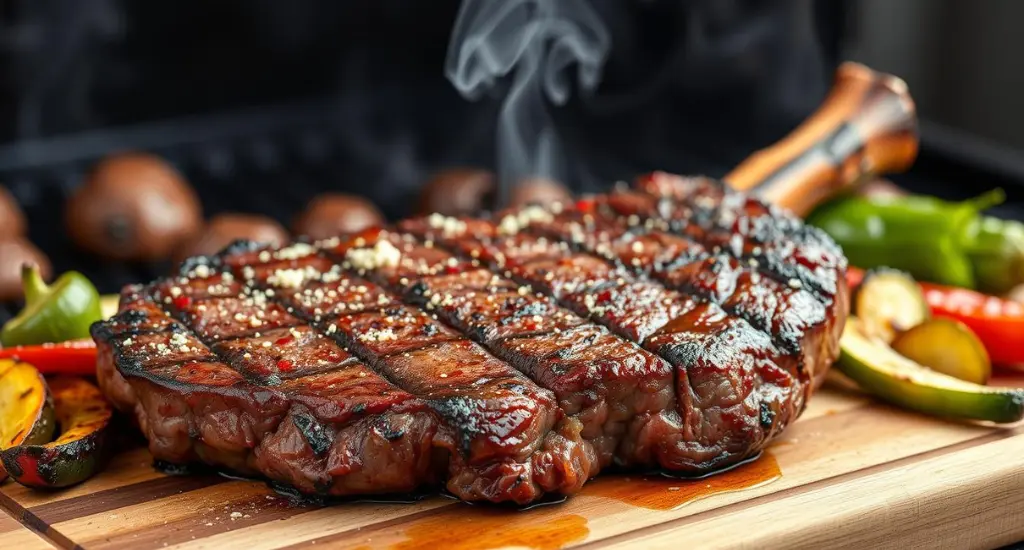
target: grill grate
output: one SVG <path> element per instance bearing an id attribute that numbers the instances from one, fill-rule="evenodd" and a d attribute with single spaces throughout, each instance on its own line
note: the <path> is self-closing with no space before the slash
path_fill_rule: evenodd
<path id="1" fill-rule="evenodd" d="M 324 119 L 324 106 L 310 105 L 265 111 L 258 115 L 188 121 L 168 127 L 148 127 L 115 133 L 104 132 L 19 145 L 0 150 L 0 177 L 27 213 L 30 239 L 52 259 L 55 275 L 71 269 L 81 271 L 96 284 L 101 293 L 115 293 L 125 284 L 150 280 L 170 271 L 170 262 L 143 264 L 111 262 L 79 250 L 68 238 L 63 221 L 64 203 L 95 162 L 111 151 L 131 149 L 146 150 L 162 156 L 182 172 L 200 196 L 206 217 L 224 211 L 254 212 L 270 216 L 286 226 L 314 195 L 328 189 L 345 190 L 353 187 L 351 166 L 334 125 Z M 413 203 L 400 195 L 378 202 L 389 217 L 405 216 L 404 205 Z M 0 303 L 0 324 L 20 309 L 18 304 Z M 366 194 L 368 189 L 349 189 Z"/>

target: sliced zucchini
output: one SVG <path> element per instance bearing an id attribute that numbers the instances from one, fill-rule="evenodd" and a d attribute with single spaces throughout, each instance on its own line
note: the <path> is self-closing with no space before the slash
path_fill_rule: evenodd
<path id="1" fill-rule="evenodd" d="M 901 271 L 885 268 L 881 268 L 867 272 L 858 288 L 854 300 L 854 314 L 860 318 L 866 334 L 890 344 L 898 333 L 909 329 L 927 320 L 930 316 L 930 310 L 922 290 L 914 278 Z"/>
<path id="2" fill-rule="evenodd" d="M 53 403 L 44 378 L 34 367 L 27 363 L 14 361 L 9 359 L 0 359 L 0 450 L 15 446 L 46 443 L 52 438 L 55 427 Z M 0 482 L 7 478 L 7 472 L 0 463 Z"/>
<path id="3" fill-rule="evenodd" d="M 942 373 L 965 381 L 983 385 L 987 383 L 991 375 L 991 362 L 985 347 L 976 335 L 964 323 L 948 318 L 937 318 L 925 322 L 897 336 L 892 346 L 896 352 L 921 365 Z"/>
<path id="4" fill-rule="evenodd" d="M 1024 418 L 1024 390 L 1015 388 L 1003 388 L 984 386 L 964 381 L 932 370 L 904 357 L 885 344 L 865 334 L 859 319 L 850 317 L 841 339 L 841 353 L 837 368 L 866 391 L 904 408 L 938 416 L 1005 423 L 1015 422 Z"/>
<path id="5" fill-rule="evenodd" d="M 24 485 L 35 488 L 59 488 L 76 484 L 90 477 L 100 469 L 107 459 L 112 410 L 96 386 L 81 378 L 59 377 L 50 381 L 49 385 L 53 396 L 55 413 L 61 428 L 60 436 L 54 441 L 44 444 L 21 445 L 0 451 L 0 458 L 14 480 Z"/>

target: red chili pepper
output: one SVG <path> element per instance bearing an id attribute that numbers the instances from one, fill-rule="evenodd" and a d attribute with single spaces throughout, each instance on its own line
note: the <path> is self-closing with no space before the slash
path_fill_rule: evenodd
<path id="1" fill-rule="evenodd" d="M 578 210 L 583 213 L 593 213 L 596 205 L 594 199 L 584 198 L 586 199 L 581 199 L 576 202 L 575 207 Z"/>
<path id="2" fill-rule="evenodd" d="M 275 342 L 275 346 L 283 346 L 291 343 L 295 340 L 294 337 L 289 335 L 279 338 Z"/>
<path id="3" fill-rule="evenodd" d="M 58 343 L 51 343 L 29 346 L 19 346 L 0 349 L 0 359 L 13 359 L 31 364 L 40 372 L 46 374 L 96 375 L 97 350 L 95 342 L 90 339 L 84 339 Z"/>
<path id="4" fill-rule="evenodd" d="M 191 305 L 192 299 L 188 296 L 183 295 L 173 299 L 173 306 L 179 310 L 183 310 L 187 308 Z"/>
<path id="5" fill-rule="evenodd" d="M 1017 302 L 966 289 L 919 282 L 933 316 L 953 318 L 964 323 L 976 334 L 985 346 L 993 363 L 997 365 L 1024 364 L 1024 306 Z M 852 290 L 863 280 L 864 272 L 860 269 L 850 267 L 847 272 L 847 280 Z"/>

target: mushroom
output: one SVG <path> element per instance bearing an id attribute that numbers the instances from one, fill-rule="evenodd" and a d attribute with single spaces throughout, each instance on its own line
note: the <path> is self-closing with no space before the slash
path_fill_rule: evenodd
<path id="1" fill-rule="evenodd" d="M 325 193 L 314 198 L 296 219 L 293 225 L 293 232 L 297 235 L 305 236 L 317 240 L 353 233 L 384 223 L 385 218 L 372 202 L 362 197 L 340 193 Z"/>
<path id="2" fill-rule="evenodd" d="M 23 295 L 22 270 L 23 264 L 32 264 L 37 265 L 44 280 L 51 276 L 52 268 L 49 259 L 32 243 L 20 236 L 0 238 L 0 301 L 12 301 L 21 299 Z"/>
<path id="3" fill-rule="evenodd" d="M 197 195 L 180 174 L 159 157 L 143 153 L 125 153 L 109 157 L 98 164 L 83 185 L 79 187 L 69 201 L 66 213 L 66 223 L 72 239 L 82 248 L 110 259 L 144 261 L 167 259 L 184 241 L 194 235 L 202 225 L 201 207 Z"/>
<path id="4" fill-rule="evenodd" d="M 4 187 L 0 185 L 0 239 L 25 235 L 26 227 L 26 220 L 24 214 L 12 194 Z"/>
<path id="5" fill-rule="evenodd" d="M 532 204 L 546 206 L 556 202 L 567 203 L 572 202 L 572 195 L 565 186 L 553 180 L 542 178 L 529 178 L 518 183 L 511 191 L 509 199 L 509 206 L 513 207 L 524 206 Z"/>
<path id="6" fill-rule="evenodd" d="M 497 188 L 495 175 L 485 170 L 469 168 L 451 168 L 436 173 L 423 188 L 420 197 L 418 212 L 422 214 L 438 213 L 449 216 L 472 215 L 491 207 L 494 199 L 494 194 Z"/>
<path id="7" fill-rule="evenodd" d="M 210 255 L 215 254 L 237 240 L 248 240 L 278 246 L 283 245 L 289 241 L 289 234 L 283 226 L 273 219 L 262 215 L 239 213 L 223 213 L 212 217 L 203 229 L 179 249 L 175 255 L 175 261 L 179 262 L 191 256 Z"/>

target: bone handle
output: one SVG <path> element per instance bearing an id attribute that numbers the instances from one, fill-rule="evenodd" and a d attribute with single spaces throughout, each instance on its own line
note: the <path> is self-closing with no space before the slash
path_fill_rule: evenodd
<path id="1" fill-rule="evenodd" d="M 823 104 L 803 123 L 779 142 L 756 152 L 723 178 L 737 189 L 745 190 L 791 210 L 800 215 L 806 215 L 817 205 L 838 193 L 853 188 L 864 176 L 905 171 L 914 162 L 918 149 L 918 132 L 915 106 L 904 82 L 897 77 L 877 72 L 861 64 L 846 62 L 838 69 L 833 87 Z"/>

